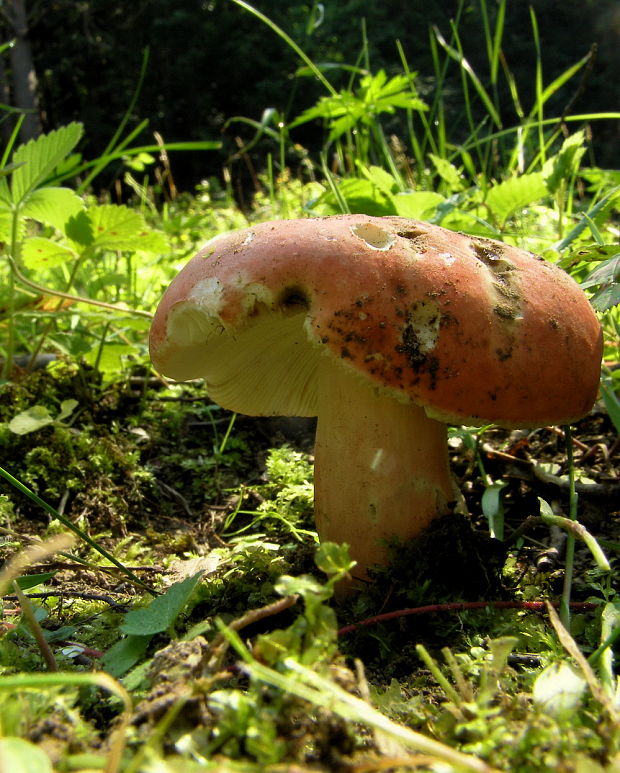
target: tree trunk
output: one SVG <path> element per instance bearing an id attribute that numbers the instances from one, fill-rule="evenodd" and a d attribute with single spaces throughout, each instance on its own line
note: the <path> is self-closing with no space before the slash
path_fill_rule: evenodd
<path id="1" fill-rule="evenodd" d="M 41 125 L 37 97 L 37 80 L 28 33 L 28 16 L 26 6 L 26 0 L 8 0 L 5 12 L 9 30 L 9 34 L 15 41 L 10 52 L 10 58 L 12 74 L 12 83 L 13 105 L 23 112 L 25 116 L 21 129 L 20 137 L 23 142 L 36 137 L 41 133 Z"/>

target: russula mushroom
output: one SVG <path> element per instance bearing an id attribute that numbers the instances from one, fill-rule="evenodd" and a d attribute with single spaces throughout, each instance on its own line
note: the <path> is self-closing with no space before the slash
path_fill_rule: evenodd
<path id="1" fill-rule="evenodd" d="M 315 510 L 320 539 L 350 543 L 358 577 L 364 577 L 368 566 L 385 561 L 387 539 L 416 537 L 435 517 L 447 513 L 456 496 L 448 464 L 446 423 L 524 427 L 571 422 L 588 412 L 596 398 L 602 345 L 601 328 L 585 295 L 567 274 L 554 265 L 520 249 L 491 240 L 452 232 L 434 225 L 396 217 L 345 216 L 268 222 L 212 239 L 179 273 L 163 296 L 154 318 L 150 336 L 151 361 L 163 375 L 179 381 L 204 378 L 210 397 L 221 406 L 247 415 L 318 416 L 315 456 Z"/>

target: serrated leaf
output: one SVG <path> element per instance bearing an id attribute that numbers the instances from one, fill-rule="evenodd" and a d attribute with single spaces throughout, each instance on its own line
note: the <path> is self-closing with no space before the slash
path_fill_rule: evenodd
<path id="1" fill-rule="evenodd" d="M 67 222 L 84 209 L 84 203 L 76 193 L 68 188 L 45 187 L 32 192 L 21 211 L 22 215 L 55 228 L 64 232 Z"/>
<path id="2" fill-rule="evenodd" d="M 592 305 L 598 312 L 604 312 L 620 304 L 620 284 L 617 283 L 601 289 L 595 293 L 591 300 Z"/>
<path id="3" fill-rule="evenodd" d="M 124 622 L 121 626 L 121 630 L 126 634 L 139 636 L 150 635 L 167 630 L 174 622 L 189 600 L 203 574 L 201 571 L 181 582 L 173 584 L 164 594 L 154 599 L 147 607 L 129 612 L 126 616 Z"/>
<path id="4" fill-rule="evenodd" d="M 12 163 L 22 165 L 13 172 L 11 179 L 11 196 L 14 204 L 21 204 L 29 193 L 44 182 L 55 168 L 70 153 L 80 140 L 84 129 L 78 122 L 70 124 L 45 134 L 18 147 L 12 157 Z"/>
<path id="5" fill-rule="evenodd" d="M 499 222 L 503 222 L 513 213 L 544 198 L 549 193 L 542 174 L 538 172 L 510 178 L 494 186 L 489 190 L 485 202 Z"/>
<path id="6" fill-rule="evenodd" d="M 24 435 L 32 432 L 53 423 L 54 420 L 45 406 L 40 405 L 36 405 L 16 415 L 8 424 L 8 429 L 15 434 Z"/>
<path id="7" fill-rule="evenodd" d="M 117 250 L 124 250 L 154 252 L 165 251 L 167 245 L 163 235 L 149 228 L 140 214 L 123 205 L 101 205 L 88 210 L 87 215 L 92 227 L 93 237 L 93 246 L 97 248 Z"/>
<path id="8" fill-rule="evenodd" d="M 34 270 L 49 269 L 63 264 L 74 259 L 76 255 L 69 247 L 53 240 L 42 237 L 33 237 L 28 239 L 23 243 L 22 250 L 22 259 L 24 263 L 29 269 Z"/>

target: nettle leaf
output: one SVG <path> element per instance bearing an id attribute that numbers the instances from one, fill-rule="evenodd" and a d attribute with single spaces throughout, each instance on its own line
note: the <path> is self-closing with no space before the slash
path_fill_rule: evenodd
<path id="1" fill-rule="evenodd" d="M 22 203 L 29 193 L 46 180 L 57 165 L 61 163 L 79 142 L 83 132 L 83 126 L 77 122 L 70 124 L 45 134 L 18 147 L 12 157 L 12 163 L 21 165 L 13 172 L 11 180 L 11 197 L 14 204 Z"/>
<path id="2" fill-rule="evenodd" d="M 485 203 L 498 221 L 503 222 L 514 212 L 534 203 L 548 195 L 548 190 L 542 173 L 537 172 L 508 179 L 492 187 L 488 192 Z"/>
<path id="3" fill-rule="evenodd" d="M 125 206 L 109 205 L 101 205 L 88 210 L 87 215 L 92 227 L 93 240 L 92 247 L 116 250 L 124 250 L 154 252 L 164 252 L 167 246 L 165 236 L 149 228 L 141 215 Z"/>
<path id="4" fill-rule="evenodd" d="M 63 264 L 74 259 L 76 255 L 69 247 L 53 240 L 42 237 L 33 237 L 28 239 L 23 243 L 22 250 L 22 259 L 27 268 L 34 270 L 49 269 Z"/>
<path id="5" fill-rule="evenodd" d="M 183 581 L 174 584 L 162 595 L 156 598 L 146 607 L 129 612 L 125 617 L 125 620 L 120 629 L 126 634 L 140 636 L 151 635 L 165 631 L 171 627 L 182 610 L 186 605 L 203 575 L 202 570 Z"/>
<path id="6" fill-rule="evenodd" d="M 80 197 L 69 188 L 47 187 L 33 191 L 21 211 L 22 215 L 55 228 L 64 233 L 67 222 L 74 217 L 84 209 L 84 204 Z"/>

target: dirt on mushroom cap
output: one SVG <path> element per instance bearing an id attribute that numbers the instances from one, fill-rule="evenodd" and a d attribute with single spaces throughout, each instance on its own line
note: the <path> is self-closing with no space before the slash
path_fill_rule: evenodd
<path id="1" fill-rule="evenodd" d="M 596 397 L 602 344 L 600 326 L 588 301 L 576 283 L 561 269 L 522 250 L 497 242 L 452 232 L 437 226 L 396 217 L 372 218 L 361 214 L 312 219 L 270 222 L 214 239 L 184 268 L 164 296 L 151 333 L 153 362 L 165 373 L 170 320 L 184 316 L 189 308 L 209 319 L 212 326 L 204 337 L 204 358 L 195 364 L 195 377 L 209 378 L 209 341 L 215 336 L 240 337 L 265 315 L 298 316 L 306 339 L 386 390 L 426 406 L 431 415 L 450 421 L 481 423 L 492 421 L 512 427 L 571 421 L 587 412 Z M 175 346 L 183 345 L 175 335 Z"/>

